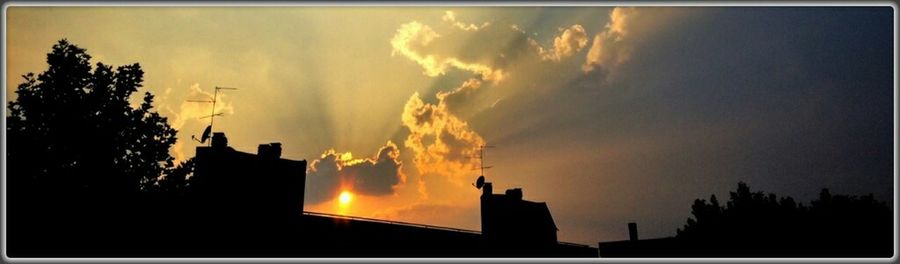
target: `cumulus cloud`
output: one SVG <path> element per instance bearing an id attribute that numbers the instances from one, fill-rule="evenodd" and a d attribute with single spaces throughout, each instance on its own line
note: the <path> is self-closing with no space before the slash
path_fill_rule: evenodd
<path id="1" fill-rule="evenodd" d="M 477 160 L 471 158 L 477 153 L 479 147 L 484 145 L 484 139 L 470 128 L 467 123 L 451 113 L 445 100 L 452 94 L 438 96 L 439 102 L 436 104 L 424 103 L 416 92 L 410 98 L 405 105 L 402 117 L 402 124 L 410 131 L 404 144 L 414 152 L 413 160 L 420 174 L 434 174 L 447 177 L 453 182 L 462 184 L 471 178 L 472 170 L 477 167 Z"/>
<path id="2" fill-rule="evenodd" d="M 221 93 L 217 97 L 217 101 L 215 107 L 215 111 L 211 111 L 213 106 L 211 103 L 204 103 L 183 101 L 180 105 L 179 111 L 176 112 L 169 109 L 174 115 L 172 120 L 172 126 L 177 129 L 183 126 L 187 121 L 194 120 L 199 120 L 202 118 L 208 118 L 209 114 L 215 113 L 234 114 L 234 108 L 227 94 Z M 213 100 L 214 94 L 201 89 L 199 84 L 193 84 L 188 89 L 186 97 L 189 100 Z"/>
<path id="3" fill-rule="evenodd" d="M 333 199 L 342 191 L 347 190 L 359 195 L 381 196 L 394 194 L 394 187 L 405 182 L 406 178 L 402 171 L 402 163 L 399 159 L 400 154 L 399 147 L 389 140 L 386 145 L 380 148 L 372 158 L 354 159 L 351 152 L 341 153 L 333 149 L 329 149 L 322 154 L 320 159 L 313 160 L 310 164 L 308 170 L 309 188 L 307 188 L 307 201 L 313 204 Z"/>
<path id="4" fill-rule="evenodd" d="M 443 104 L 448 111 L 453 111 L 459 108 L 459 106 L 473 97 L 475 92 L 481 88 L 482 84 L 481 80 L 472 78 L 466 81 L 459 87 L 451 91 L 441 91 L 436 94 L 436 96 L 439 100 L 439 104 Z"/>
<path id="5" fill-rule="evenodd" d="M 629 28 L 637 13 L 636 8 L 625 8 L 617 7 L 612 10 L 610 14 L 610 21 L 605 25 L 605 30 L 597 34 L 593 39 L 592 45 L 586 56 L 586 60 L 582 67 L 582 71 L 589 72 L 594 70 L 598 67 L 608 70 L 616 67 L 628 61 L 631 55 L 631 48 L 628 43 L 630 35 Z"/>
<path id="6" fill-rule="evenodd" d="M 580 25 L 575 24 L 565 29 L 561 29 L 562 33 L 553 40 L 553 49 L 545 49 L 538 44 L 534 39 L 530 38 L 528 40 L 530 45 L 536 48 L 542 60 L 558 61 L 571 56 L 580 51 L 587 45 L 588 38 L 584 28 Z"/>
<path id="7" fill-rule="evenodd" d="M 433 95 L 437 101 L 433 103 L 423 101 L 424 96 L 433 96 L 415 93 L 407 100 L 402 113 L 402 125 L 410 131 L 403 144 L 413 152 L 413 163 L 420 175 L 435 175 L 447 177 L 451 182 L 466 184 L 473 175 L 473 169 L 478 167 L 477 160 L 470 158 L 477 155 L 479 147 L 485 144 L 484 138 L 470 127 L 464 119 L 471 110 L 471 103 L 481 101 L 492 107 L 497 105 L 500 99 L 477 98 L 486 86 L 497 87 L 502 79 L 506 85 L 531 85 L 520 90 L 526 90 L 539 84 L 543 87 L 557 87 L 556 82 L 564 82 L 566 77 L 554 76 L 540 79 L 544 72 L 556 72 L 562 64 L 540 65 L 549 62 L 558 62 L 572 57 L 588 48 L 590 37 L 583 25 L 575 24 L 561 28 L 548 47 L 543 47 L 522 28 L 514 24 L 507 27 L 486 27 L 458 22 L 455 12 L 447 11 L 441 19 L 453 26 L 442 34 L 427 25 L 415 21 L 400 25 L 391 41 L 393 55 L 400 54 L 422 66 L 425 75 L 435 77 L 445 74 L 449 70 L 464 70 L 476 75 L 452 90 L 440 91 Z M 596 67 L 608 67 L 613 63 L 621 63 L 627 60 L 630 52 L 627 46 L 617 43 L 627 43 L 631 34 L 629 25 L 635 14 L 634 8 L 616 8 L 610 12 L 610 19 L 603 31 L 598 34 L 583 67 L 584 71 L 592 71 Z M 441 46 L 461 41 L 492 40 L 474 52 Z M 508 73 L 526 73 L 516 79 Z M 420 192 L 425 194 L 424 185 L 420 182 Z M 482 63 L 489 60 L 493 66 Z M 454 50 L 461 50 L 456 53 L 450 53 Z M 574 75 L 578 71 L 570 71 Z"/>
<path id="8" fill-rule="evenodd" d="M 491 22 L 485 22 L 480 25 L 472 24 L 468 24 L 457 21 L 454 11 L 446 11 L 444 16 L 442 18 L 443 21 L 450 23 L 455 27 L 465 31 L 477 31 L 482 28 L 489 26 Z"/>
<path id="9" fill-rule="evenodd" d="M 234 114 L 234 107 L 230 99 L 227 94 L 219 93 L 214 112 L 212 103 L 189 102 L 185 100 L 181 102 L 177 110 L 173 109 L 170 104 L 166 104 L 162 107 L 167 113 L 172 127 L 177 130 L 181 130 L 187 122 L 200 122 L 207 123 L 211 113 L 221 113 L 229 115 Z M 188 100 L 212 100 L 214 94 L 202 90 L 199 84 L 195 83 L 186 89 L 184 97 Z M 172 154 L 177 162 L 183 161 L 187 159 L 184 149 L 189 140 L 177 140 L 172 149 Z M 164 97 L 160 99 L 160 102 L 168 102 L 170 94 L 173 93 L 172 88 L 167 88 L 164 93 Z M 202 130 L 197 132 L 197 137 L 199 135 Z"/>
<path id="10" fill-rule="evenodd" d="M 619 41 L 626 36 L 629 32 L 625 28 L 630 24 L 628 22 L 635 13 L 637 9 L 633 8 L 626 8 L 618 7 L 613 9 L 610 15 L 610 21 L 607 25 L 608 31 L 609 31 L 616 36 L 616 40 Z"/>
<path id="11" fill-rule="evenodd" d="M 444 56 L 436 54 L 421 54 L 418 50 L 429 45 L 441 36 L 430 27 L 415 21 L 401 25 L 390 41 L 393 49 L 392 55 L 400 54 L 415 62 L 423 67 L 425 75 L 432 77 L 440 76 L 446 73 L 449 69 L 453 68 L 478 74 L 482 79 L 498 82 L 504 78 L 504 74 L 502 70 L 493 68 L 484 64 L 466 62 L 452 56 Z"/>
<path id="12" fill-rule="evenodd" d="M 473 158 L 485 141 L 478 133 L 472 130 L 460 116 L 467 109 L 464 105 L 472 100 L 485 83 L 496 85 L 506 77 L 504 70 L 483 64 L 464 62 L 455 55 L 440 55 L 435 52 L 425 52 L 430 45 L 452 43 L 458 37 L 465 39 L 490 39 L 498 43 L 500 50 L 489 48 L 478 49 L 477 56 L 470 56 L 466 58 L 478 58 L 490 60 L 497 57 L 504 57 L 501 52 L 509 52 L 507 43 L 522 43 L 523 51 L 528 49 L 527 38 L 520 29 L 502 27 L 486 29 L 487 23 L 480 26 L 459 22 L 452 11 L 447 11 L 442 20 L 463 31 L 449 32 L 446 40 L 441 40 L 443 36 L 428 26 L 414 21 L 401 25 L 391 42 L 394 49 L 392 54 L 401 54 L 423 67 L 427 76 L 436 77 L 443 74 L 451 68 L 471 72 L 478 76 L 469 79 L 456 88 L 449 91 L 440 91 L 435 94 L 436 103 L 425 103 L 417 92 L 406 101 L 401 119 L 402 125 L 410 131 L 403 145 L 413 151 L 413 162 L 420 175 L 433 175 L 446 177 L 450 182 L 465 184 L 472 179 L 474 169 L 478 167 L 478 160 Z M 586 46 L 586 36 L 582 27 L 566 29 L 553 52 L 568 56 Z M 427 197 L 424 183 L 419 181 L 419 192 Z M 460 32 L 466 35 L 455 34 Z"/>

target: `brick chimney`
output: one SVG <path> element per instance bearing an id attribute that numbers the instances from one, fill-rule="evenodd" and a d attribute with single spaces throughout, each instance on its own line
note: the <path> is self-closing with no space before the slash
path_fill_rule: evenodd
<path id="1" fill-rule="evenodd" d="M 281 147 L 281 143 L 274 142 L 276 143 L 262 144 L 258 145 L 258 151 L 257 155 L 260 157 L 265 158 L 277 159 L 280 158 L 282 150 Z"/>
<path id="2" fill-rule="evenodd" d="M 522 200 L 523 196 L 523 193 L 521 188 L 513 188 L 515 189 L 510 189 L 506 190 L 506 196 L 512 199 L 517 200 Z"/>
<path id="3" fill-rule="evenodd" d="M 228 146 L 227 142 L 228 142 L 224 132 L 216 132 L 214 133 L 213 133 L 211 145 L 214 149 L 223 149 Z"/>
<path id="4" fill-rule="evenodd" d="M 632 222 L 630 223 L 628 223 L 629 237 L 631 241 L 637 241 L 638 239 L 637 227 L 636 223 Z"/>
<path id="5" fill-rule="evenodd" d="M 483 192 L 482 197 L 490 197 L 491 194 L 492 196 L 492 183 L 488 182 L 486 182 L 482 188 Z"/>

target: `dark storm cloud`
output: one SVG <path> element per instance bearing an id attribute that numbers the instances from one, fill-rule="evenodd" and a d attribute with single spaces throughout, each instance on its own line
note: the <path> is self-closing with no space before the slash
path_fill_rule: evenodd
<path id="1" fill-rule="evenodd" d="M 342 191 L 350 191 L 356 194 L 364 195 L 379 196 L 394 194 L 394 186 L 405 182 L 405 177 L 401 170 L 403 164 L 399 159 L 399 149 L 394 143 L 388 142 L 385 146 L 381 147 L 373 158 L 359 159 L 354 159 L 347 153 L 339 153 L 333 150 L 326 151 L 321 158 L 311 162 L 308 173 L 308 184 L 306 199 L 310 204 L 314 204 L 333 199 Z"/>

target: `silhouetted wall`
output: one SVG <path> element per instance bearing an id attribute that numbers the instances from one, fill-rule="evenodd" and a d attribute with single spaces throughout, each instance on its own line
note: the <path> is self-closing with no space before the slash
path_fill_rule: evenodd
<path id="1" fill-rule="evenodd" d="M 550 246 L 558 244 L 557 237 L 557 228 L 545 203 L 539 203 L 523 200 L 522 189 L 513 189 L 507 190 L 506 194 L 492 194 L 492 183 L 485 183 L 481 197 L 481 215 L 482 231 L 486 240 L 498 246 L 529 247 L 529 248 Z"/>
<path id="2" fill-rule="evenodd" d="M 684 245 L 680 243 L 676 238 L 670 237 L 662 238 L 639 240 L 630 240 L 607 242 L 602 242 L 598 243 L 598 249 L 599 257 L 604 258 L 650 257 L 683 257 L 689 254 L 684 254 Z"/>
<path id="3" fill-rule="evenodd" d="M 195 160 L 196 164 L 188 199 L 193 201 L 197 212 L 202 212 L 197 216 L 213 221 L 238 225 L 248 228 L 248 232 L 265 237 L 274 234 L 280 234 L 281 229 L 298 220 L 302 211 L 305 186 L 306 161 L 295 161 L 280 158 L 280 143 L 262 144 L 259 148 L 259 155 L 237 151 L 220 142 L 228 140 L 222 135 L 218 140 L 214 135 L 212 147 L 197 147 Z M 234 227 L 229 230 L 242 230 Z"/>
<path id="4" fill-rule="evenodd" d="M 311 257 L 332 257 L 336 256 L 347 257 L 567 257 L 595 258 L 598 254 L 596 248 L 581 245 L 561 244 L 544 245 L 539 247 L 531 246 L 515 247 L 495 244 L 476 232 L 454 231 L 397 224 L 312 215 L 304 215 L 300 238 L 301 247 L 306 249 L 304 255 Z"/>
<path id="5" fill-rule="evenodd" d="M 192 176 L 183 190 L 176 192 L 146 193 L 124 200 L 100 196 L 81 199 L 62 199 L 58 196 L 48 197 L 33 195 L 32 207 L 18 206 L 15 212 L 28 218 L 11 218 L 10 239 L 16 242 L 9 248 L 12 257 L 597 257 L 597 248 L 582 245 L 557 243 L 555 226 L 546 205 L 522 200 L 521 190 L 513 189 L 504 195 L 487 193 L 483 198 L 483 220 L 488 228 L 483 233 L 378 221 L 370 221 L 302 213 L 307 162 L 280 159 L 281 145 L 277 143 L 259 145 L 257 154 L 241 152 L 229 147 L 224 133 L 215 133 L 210 146 L 197 147 Z"/>

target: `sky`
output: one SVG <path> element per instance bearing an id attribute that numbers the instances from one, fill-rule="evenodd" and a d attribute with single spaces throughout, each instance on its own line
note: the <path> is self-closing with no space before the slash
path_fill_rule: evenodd
<path id="1" fill-rule="evenodd" d="M 714 194 L 723 201 L 741 180 L 754 189 L 790 196 L 807 205 L 825 187 L 838 194 L 872 195 L 893 206 L 894 10 L 887 7 L 389 7 L 12 7 L 6 11 L 6 100 L 13 100 L 22 74 L 46 70 L 45 55 L 63 37 L 91 53 L 93 62 L 117 65 L 139 63 L 145 72 L 144 90 L 156 95 L 155 107 L 180 132 L 172 153 L 180 162 L 193 156 L 198 143 L 189 140 L 208 124 L 212 105 L 185 101 L 208 99 L 216 86 L 239 88 L 220 92 L 214 131 L 224 131 L 234 149 L 254 153 L 259 143 L 282 142 L 284 158 L 309 161 L 304 210 L 480 230 L 479 194 L 472 184 L 479 174 L 478 146 L 491 145 L 484 155 L 485 175 L 496 191 L 522 187 L 525 200 L 546 202 L 559 229 L 559 240 L 586 244 L 627 239 L 627 222 L 637 222 L 641 238 L 672 236 L 687 220 L 693 200 Z"/>

